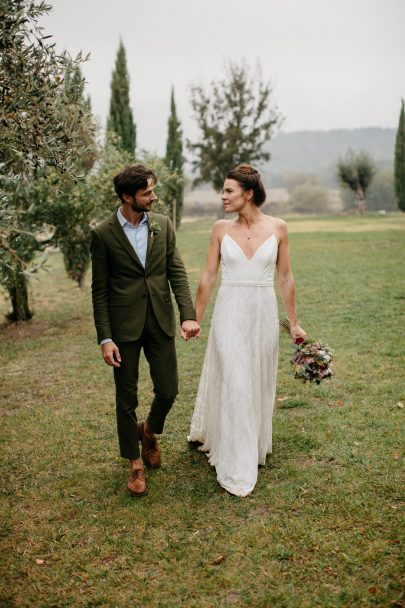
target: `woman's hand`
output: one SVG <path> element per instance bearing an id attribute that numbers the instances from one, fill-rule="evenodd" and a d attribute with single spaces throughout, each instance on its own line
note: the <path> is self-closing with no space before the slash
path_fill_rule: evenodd
<path id="1" fill-rule="evenodd" d="M 305 331 L 297 324 L 290 326 L 290 332 L 293 342 L 298 344 L 304 342 L 306 338 L 307 335 Z"/>

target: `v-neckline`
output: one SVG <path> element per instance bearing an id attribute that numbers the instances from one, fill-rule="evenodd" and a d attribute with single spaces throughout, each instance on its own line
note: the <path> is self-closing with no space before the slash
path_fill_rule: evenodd
<path id="1" fill-rule="evenodd" d="M 238 248 L 239 249 L 246 260 L 247 261 L 252 261 L 256 254 L 263 245 L 272 238 L 276 238 L 274 233 L 271 235 L 260 244 L 256 249 L 251 257 L 249 258 L 243 250 L 236 240 L 227 233 L 226 233 L 224 237 L 229 237 Z"/>

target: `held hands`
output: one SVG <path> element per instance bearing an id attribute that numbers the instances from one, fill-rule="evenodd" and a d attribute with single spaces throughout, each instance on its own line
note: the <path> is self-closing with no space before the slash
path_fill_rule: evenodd
<path id="1" fill-rule="evenodd" d="M 114 342 L 110 341 L 105 343 L 101 345 L 102 355 L 104 360 L 107 365 L 116 367 L 120 367 L 121 359 L 120 353 L 118 348 Z"/>
<path id="2" fill-rule="evenodd" d="M 290 326 L 290 334 L 292 339 L 294 343 L 301 343 L 305 341 L 307 335 L 305 331 L 297 324 Z"/>
<path id="3" fill-rule="evenodd" d="M 199 323 L 193 320 L 184 320 L 180 328 L 180 333 L 183 340 L 187 341 L 193 337 L 198 338 L 201 333 L 201 329 Z"/>

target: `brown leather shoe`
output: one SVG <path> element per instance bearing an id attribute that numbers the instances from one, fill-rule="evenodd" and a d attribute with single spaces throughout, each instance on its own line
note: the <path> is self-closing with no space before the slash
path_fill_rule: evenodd
<path id="1" fill-rule="evenodd" d="M 148 434 L 145 433 L 145 422 L 139 422 L 138 425 L 138 430 L 139 438 L 142 444 L 142 459 L 146 466 L 153 469 L 159 468 L 161 465 L 161 458 L 160 449 L 159 449 L 156 435 L 154 433 Z"/>
<path id="2" fill-rule="evenodd" d="M 145 476 L 145 469 L 143 466 L 136 468 L 131 468 L 129 477 L 127 487 L 132 496 L 137 497 L 141 497 L 147 495 L 147 488 Z"/>

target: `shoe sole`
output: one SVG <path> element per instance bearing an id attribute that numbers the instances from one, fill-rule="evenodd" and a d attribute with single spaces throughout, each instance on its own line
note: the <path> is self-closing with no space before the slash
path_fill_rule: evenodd
<path id="1" fill-rule="evenodd" d="M 142 493 L 135 493 L 130 490 L 128 490 L 131 496 L 132 497 L 136 498 L 140 498 L 146 496 L 148 494 L 148 490 Z"/>

